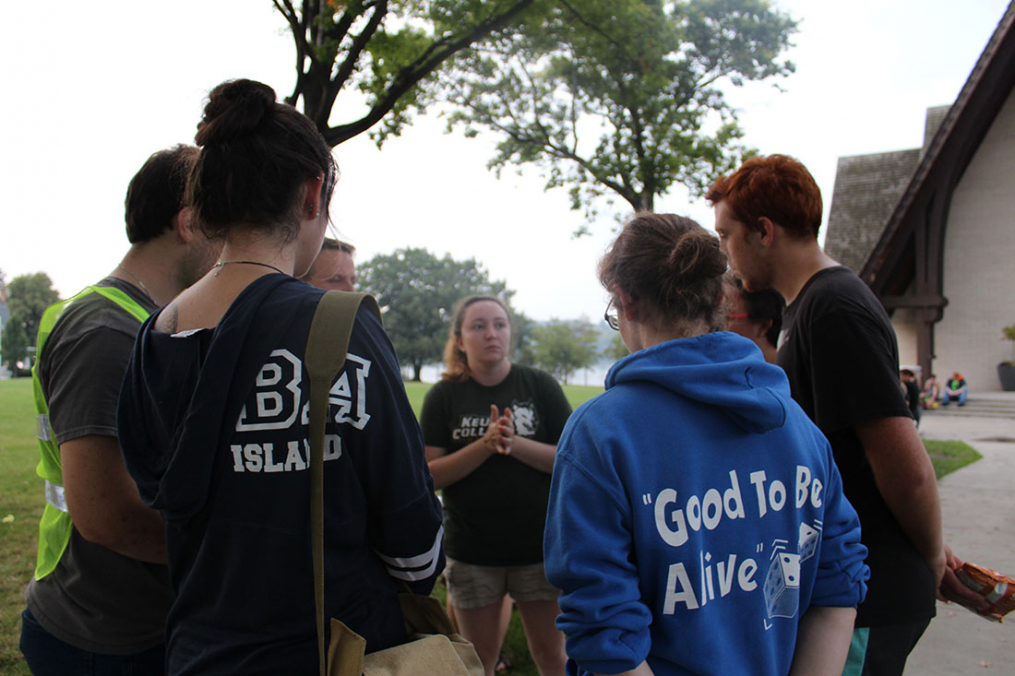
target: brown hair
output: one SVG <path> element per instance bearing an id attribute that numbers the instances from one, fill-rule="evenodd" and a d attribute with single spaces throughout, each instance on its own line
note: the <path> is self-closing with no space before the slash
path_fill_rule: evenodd
<path id="1" fill-rule="evenodd" d="M 188 185 L 188 202 L 193 206 L 198 222 L 208 236 L 219 236 L 237 224 L 268 230 L 278 229 L 285 241 L 293 240 L 299 229 L 300 201 L 304 184 L 322 174 L 324 178 L 321 186 L 322 208 L 327 210 L 337 177 L 337 168 L 329 146 L 310 120 L 291 106 L 277 103 L 275 92 L 268 86 L 252 80 L 235 80 L 222 83 L 211 91 L 195 138 L 201 152 Z"/>
<path id="2" fill-rule="evenodd" d="M 783 316 L 786 305 L 785 300 L 779 291 L 773 288 L 767 288 L 752 292 L 744 289 L 742 280 L 738 277 L 732 277 L 733 283 L 741 299 L 749 320 L 756 323 L 771 321 L 770 327 L 765 336 L 769 343 L 774 346 L 778 346 L 778 338 L 782 328 Z"/>
<path id="3" fill-rule="evenodd" d="M 724 201 L 737 221 L 752 229 L 759 230 L 759 219 L 765 216 L 797 238 L 817 237 L 822 220 L 823 205 L 820 190 L 813 177 L 803 164 L 790 156 L 774 154 L 767 156 L 759 156 L 749 159 L 733 175 L 718 177 L 706 194 L 706 199 L 714 205 Z"/>
<path id="4" fill-rule="evenodd" d="M 125 200 L 125 217 L 128 240 L 132 244 L 147 242 L 160 236 L 172 226 L 173 218 L 186 206 L 184 198 L 187 179 L 200 153 L 196 147 L 180 144 L 170 149 L 159 151 L 151 155 L 130 181 Z"/>
<path id="5" fill-rule="evenodd" d="M 600 262 L 598 279 L 608 291 L 622 290 L 636 300 L 649 303 L 658 315 L 656 319 L 664 325 L 675 326 L 688 321 L 704 320 L 712 331 L 719 330 L 725 325 L 725 310 L 718 301 L 722 292 L 723 276 L 727 269 L 727 259 L 721 250 L 718 239 L 689 218 L 674 215 L 641 212 L 627 222 Z"/>
<path id="6" fill-rule="evenodd" d="M 443 351 L 443 359 L 446 370 L 441 374 L 442 379 L 454 382 L 463 382 L 468 380 L 471 376 L 465 352 L 458 347 L 456 339 L 461 337 L 465 314 L 468 307 L 478 302 L 488 301 L 496 303 L 504 310 L 512 329 L 511 334 L 513 342 L 514 336 L 514 328 L 511 319 L 511 313 L 505 302 L 496 296 L 488 295 L 472 295 L 461 299 L 456 303 L 450 326 L 449 335 Z"/>
<path id="7" fill-rule="evenodd" d="M 355 253 L 356 249 L 352 244 L 330 237 L 326 237 L 322 243 L 322 250 L 337 250 L 352 255 Z"/>

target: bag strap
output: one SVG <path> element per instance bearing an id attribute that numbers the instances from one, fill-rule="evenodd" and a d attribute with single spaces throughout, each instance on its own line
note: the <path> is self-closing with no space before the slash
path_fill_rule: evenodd
<path id="1" fill-rule="evenodd" d="M 330 291 L 322 296 L 316 309 L 308 337 L 304 365 L 310 377 L 309 425 L 310 439 L 311 515 L 312 550 L 315 594 L 315 606 L 320 674 L 325 676 L 326 667 L 325 652 L 323 543 L 323 459 L 324 437 L 328 406 L 328 395 L 334 380 L 345 363 L 349 341 L 359 306 L 363 302 L 380 319 L 380 312 L 375 299 L 367 294 Z"/>

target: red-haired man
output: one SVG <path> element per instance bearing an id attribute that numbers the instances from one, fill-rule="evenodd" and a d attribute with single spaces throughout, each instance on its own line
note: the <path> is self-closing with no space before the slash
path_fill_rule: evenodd
<path id="1" fill-rule="evenodd" d="M 908 655 L 935 614 L 935 592 L 940 586 L 945 597 L 967 600 L 951 569 L 962 564 L 942 542 L 940 506 L 934 470 L 913 423 L 898 382 L 899 360 L 895 334 L 885 309 L 862 280 L 824 253 L 816 240 L 823 215 L 820 190 L 808 170 L 792 157 L 774 155 L 749 159 L 733 174 L 718 178 L 705 197 L 715 206 L 716 230 L 732 267 L 748 292 L 773 287 L 783 295 L 787 304 L 776 358 L 789 377 L 793 397 L 830 440 L 847 495 L 859 514 L 871 572 L 867 598 L 859 608 L 845 674 L 902 674 Z"/>

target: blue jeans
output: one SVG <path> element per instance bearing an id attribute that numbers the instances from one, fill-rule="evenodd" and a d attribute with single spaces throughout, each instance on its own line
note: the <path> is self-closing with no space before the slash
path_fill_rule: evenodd
<path id="1" fill-rule="evenodd" d="M 20 639 L 20 648 L 33 675 L 38 676 L 58 675 L 77 676 L 159 676 L 165 673 L 165 646 L 161 645 L 143 652 L 129 655 L 113 655 L 93 653 L 75 647 L 58 639 L 43 628 L 26 607 L 22 614 L 22 629 Z"/>
<path id="2" fill-rule="evenodd" d="M 957 400 L 959 405 L 965 405 L 967 393 L 964 391 L 960 392 L 958 395 L 950 396 L 946 390 L 942 396 L 942 404 L 947 405 L 953 400 Z"/>

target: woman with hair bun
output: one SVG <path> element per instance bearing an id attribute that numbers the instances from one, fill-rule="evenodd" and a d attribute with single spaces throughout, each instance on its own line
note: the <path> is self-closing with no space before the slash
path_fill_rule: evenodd
<path id="1" fill-rule="evenodd" d="M 221 258 L 211 271 L 142 325 L 122 391 L 117 418 L 125 461 L 145 503 L 160 510 L 166 522 L 168 562 L 176 597 L 167 619 L 167 673 L 310 674 L 318 670 L 311 546 L 308 406 L 310 382 L 302 362 L 312 318 L 322 292 L 294 278 L 305 273 L 322 247 L 337 170 L 329 147 L 305 115 L 277 101 L 270 87 L 250 80 L 224 82 L 211 92 L 195 137 L 202 151 L 188 183 L 189 201 L 202 228 L 223 242 Z M 356 317 L 345 365 L 330 393 L 324 452 L 324 532 L 325 612 L 366 638 L 369 653 L 407 640 L 397 595 L 405 583 L 414 593 L 428 594 L 443 566 L 441 512 L 426 465 L 421 434 L 405 394 L 393 348 L 374 314 L 361 309 Z"/>
<path id="2" fill-rule="evenodd" d="M 722 291 L 727 262 L 717 239 L 689 218 L 642 212 L 627 223 L 600 263 L 599 279 L 610 295 L 606 319 L 633 353 L 610 368 L 604 393 L 580 407 L 570 419 L 559 442 L 544 540 L 548 580 L 561 589 L 559 626 L 566 634 L 569 674 L 841 674 L 850 640 L 855 607 L 864 597 L 868 574 L 857 515 L 842 493 L 841 481 L 827 441 L 791 398 L 787 378 L 779 368 L 766 363 L 754 343 L 740 336 L 721 331 L 726 311 Z"/>
<path id="3" fill-rule="evenodd" d="M 510 362 L 511 326 L 508 309 L 501 298 L 479 295 L 461 299 L 455 309 L 444 354 L 446 373 L 427 393 L 420 416 L 429 463 L 436 487 L 443 489 L 448 566 L 445 574 L 450 604 L 462 635 L 474 644 L 488 676 L 494 673 L 510 614 L 504 612 L 507 594 L 517 603 L 532 658 L 542 676 L 558 676 L 564 673 L 563 636 L 553 623 L 559 611 L 557 601 L 558 591 L 547 582 L 543 568 L 542 540 L 550 481 L 558 439 L 571 410 L 560 386 L 548 373 Z"/>

